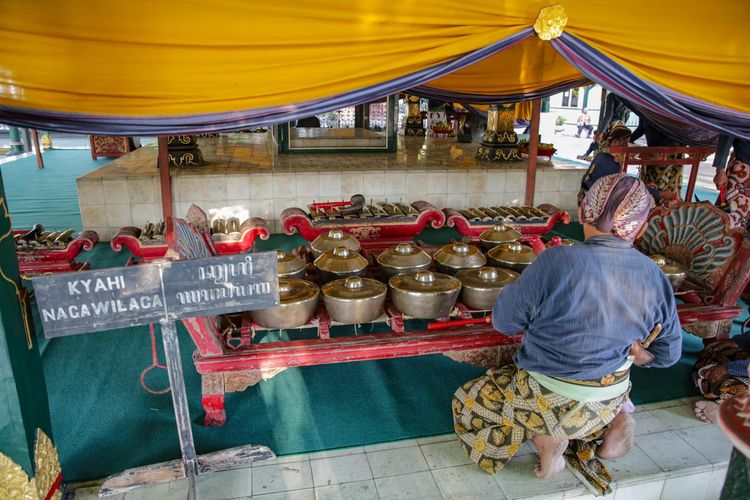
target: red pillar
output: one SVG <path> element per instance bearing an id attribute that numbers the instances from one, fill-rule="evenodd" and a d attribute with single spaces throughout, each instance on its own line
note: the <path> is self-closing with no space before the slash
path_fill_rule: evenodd
<path id="1" fill-rule="evenodd" d="M 534 206 L 534 197 L 537 163 L 537 157 L 539 142 L 539 132 L 541 105 L 541 99 L 532 99 L 532 109 L 530 133 L 529 144 L 529 154 L 526 181 L 526 188 L 524 202 L 526 206 Z"/>
<path id="2" fill-rule="evenodd" d="M 159 170 L 162 201 L 163 220 L 166 221 L 171 218 L 173 214 L 172 209 L 172 191 L 171 178 L 169 168 L 167 141 L 167 136 L 158 137 L 158 162 Z"/>

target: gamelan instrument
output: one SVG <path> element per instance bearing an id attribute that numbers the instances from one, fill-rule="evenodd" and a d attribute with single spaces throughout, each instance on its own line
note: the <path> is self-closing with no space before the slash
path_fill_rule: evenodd
<path id="1" fill-rule="evenodd" d="M 281 215 L 281 223 L 286 234 L 300 233 L 309 243 L 315 241 L 318 237 L 335 229 L 355 237 L 364 247 L 374 246 L 384 248 L 402 241 L 410 241 L 427 227 L 440 228 L 445 222 L 445 215 L 434 206 L 424 201 L 416 201 L 410 204 L 400 202 L 384 201 L 368 203 L 363 195 L 357 193 L 348 201 L 324 202 L 313 203 L 305 209 L 294 207 L 285 209 Z M 313 252 L 318 251 L 313 245 Z"/>
<path id="2" fill-rule="evenodd" d="M 42 224 L 36 224 L 30 229 L 12 231 L 16 247 L 21 276 L 29 277 L 41 274 L 68 272 L 87 269 L 90 263 L 84 262 L 77 262 L 76 259 L 82 250 L 91 250 L 100 238 L 95 231 L 87 230 L 79 232 L 73 229 L 46 231 Z"/>
<path id="3" fill-rule="evenodd" d="M 244 252 L 252 248 L 257 236 L 263 240 L 268 239 L 270 235 L 266 221 L 261 218 L 251 217 L 242 222 L 236 217 L 223 218 L 218 216 L 207 225 L 207 229 L 219 255 L 226 255 Z M 147 221 L 142 227 L 128 226 L 120 228 L 111 240 L 111 247 L 116 253 L 126 248 L 134 255 L 127 263 L 132 264 L 136 262 L 135 257 L 144 262 L 163 258 L 168 248 L 168 242 L 169 230 L 164 221 L 153 223 Z M 192 213 L 201 213 L 205 217 L 205 212 L 194 204 L 189 210 L 187 217 Z"/>
<path id="4" fill-rule="evenodd" d="M 483 246 L 487 248 L 492 242 L 502 243 L 534 235 L 540 235 L 550 232 L 558 221 L 566 224 L 570 222 L 570 214 L 550 204 L 543 204 L 538 207 L 522 206 L 484 206 L 475 208 L 457 209 L 447 208 L 443 210 L 446 217 L 446 226 L 455 228 L 458 232 L 474 241 L 482 239 Z M 516 237 L 516 233 L 520 233 L 520 238 Z"/>

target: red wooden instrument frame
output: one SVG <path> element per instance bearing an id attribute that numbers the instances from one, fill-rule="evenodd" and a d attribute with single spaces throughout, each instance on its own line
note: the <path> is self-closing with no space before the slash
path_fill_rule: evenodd
<path id="1" fill-rule="evenodd" d="M 352 219 L 336 222 L 311 220 L 305 210 L 294 207 L 285 209 L 281 215 L 281 221 L 284 232 L 290 235 L 297 233 L 310 242 L 322 234 L 334 228 L 338 228 L 345 232 L 352 234 L 365 247 L 372 243 L 383 247 L 392 245 L 400 241 L 411 240 L 428 226 L 437 229 L 442 227 L 445 223 L 445 214 L 429 203 L 424 201 L 416 201 L 410 205 L 420 213 L 409 221 L 384 218 L 375 218 L 366 220 Z"/>
<path id="2" fill-rule="evenodd" d="M 567 225 L 571 219 L 568 212 L 548 204 L 544 204 L 537 207 L 551 216 L 546 224 L 522 223 L 507 223 L 525 236 L 537 236 L 550 232 L 559 221 Z M 447 208 L 443 210 L 446 215 L 446 227 L 453 227 L 462 235 L 469 238 L 473 241 L 478 241 L 482 233 L 496 225 L 495 222 L 484 224 L 473 224 L 455 209 Z"/>
<path id="3" fill-rule="evenodd" d="M 709 155 L 715 153 L 715 147 L 612 147 L 608 151 L 615 156 L 622 155 L 621 171 L 626 173 L 628 165 L 637 165 L 642 167 L 648 165 L 691 165 L 691 169 L 686 194 L 685 201 L 692 202 L 700 162 L 705 160 Z M 669 158 L 669 155 L 680 154 L 686 158 Z"/>
<path id="4" fill-rule="evenodd" d="M 155 243 L 141 241 L 138 237 L 142 229 L 135 227 L 128 226 L 120 228 L 112 239 L 110 245 L 115 252 L 120 252 L 125 247 L 136 257 L 146 262 L 163 258 L 168 248 L 167 240 Z M 248 218 L 240 227 L 241 239 L 234 241 L 215 241 L 215 245 L 219 255 L 227 255 L 245 252 L 253 247 L 256 237 L 266 241 L 270 235 L 266 221 L 261 218 Z"/>
<path id="5" fill-rule="evenodd" d="M 33 276 L 43 274 L 71 272 L 88 268 L 89 264 L 79 262 L 75 260 L 82 250 L 91 250 L 99 240 L 98 234 L 91 230 L 83 230 L 63 248 L 46 248 L 41 246 L 37 248 L 21 249 L 17 248 L 17 252 L 20 275 L 25 276 Z M 25 234 L 29 230 L 14 230 L 12 235 Z"/>

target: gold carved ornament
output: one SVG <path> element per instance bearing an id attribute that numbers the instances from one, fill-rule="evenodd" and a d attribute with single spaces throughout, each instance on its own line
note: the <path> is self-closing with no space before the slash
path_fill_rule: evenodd
<path id="1" fill-rule="evenodd" d="M 58 500 L 62 497 L 59 487 L 62 477 L 57 450 L 50 439 L 41 429 L 37 429 L 37 437 L 34 456 L 36 476 L 30 479 L 22 468 L 5 455 L 0 452 L 0 498 L 4 500 Z"/>
<path id="2" fill-rule="evenodd" d="M 534 25 L 534 29 L 540 39 L 547 41 L 557 38 L 561 36 L 568 21 L 568 17 L 562 5 L 557 4 L 547 7 L 541 9 Z"/>

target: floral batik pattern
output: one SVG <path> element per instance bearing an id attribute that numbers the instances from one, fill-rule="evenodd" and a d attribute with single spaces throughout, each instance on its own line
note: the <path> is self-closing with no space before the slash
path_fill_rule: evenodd
<path id="1" fill-rule="evenodd" d="M 739 376 L 729 376 L 716 387 L 712 386 L 703 374 L 710 368 L 716 366 L 723 366 L 729 362 L 750 359 L 750 351 L 742 348 L 735 341 L 728 339 L 713 341 L 704 348 L 694 366 L 692 376 L 696 387 L 706 399 L 722 402 L 738 394 L 747 393 L 750 387 L 750 378 Z"/>
<path id="2" fill-rule="evenodd" d="M 654 187 L 660 191 L 668 190 L 680 196 L 682 186 L 683 172 L 683 165 L 645 165 L 640 170 L 639 178 L 647 185 Z M 667 204 L 672 200 L 663 200 L 663 204 Z"/>
<path id="3" fill-rule="evenodd" d="M 750 164 L 738 160 L 732 152 L 728 164 L 727 173 L 727 181 L 725 193 L 725 198 L 730 210 L 729 214 L 731 227 L 735 227 L 745 229 L 750 229 Z"/>
<path id="4" fill-rule="evenodd" d="M 605 494 L 610 491 L 611 475 L 595 456 L 596 440 L 601 438 L 602 431 L 619 412 L 627 399 L 628 392 L 614 399 L 598 402 L 578 402 L 552 392 L 542 386 L 524 370 L 513 364 L 491 369 L 483 376 L 468 382 L 456 391 L 452 404 L 455 431 L 469 457 L 485 471 L 492 474 L 498 472 L 517 452 L 526 440 L 540 434 L 571 440 L 566 456 L 567 463 L 596 491 Z"/>

